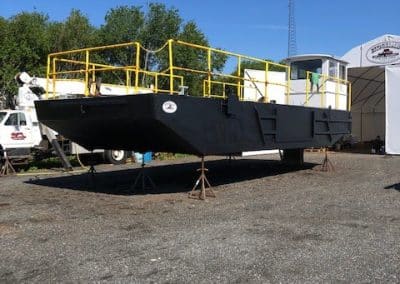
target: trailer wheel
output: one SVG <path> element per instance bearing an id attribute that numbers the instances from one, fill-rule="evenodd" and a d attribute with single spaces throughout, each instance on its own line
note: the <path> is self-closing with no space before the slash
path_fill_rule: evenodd
<path id="1" fill-rule="evenodd" d="M 104 153 L 105 160 L 110 163 L 116 165 L 125 164 L 128 156 L 127 152 L 123 150 L 105 150 Z"/>

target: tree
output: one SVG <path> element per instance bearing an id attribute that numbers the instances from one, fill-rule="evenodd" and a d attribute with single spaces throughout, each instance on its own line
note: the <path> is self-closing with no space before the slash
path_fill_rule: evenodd
<path id="1" fill-rule="evenodd" d="M 70 50 L 93 46 L 99 44 L 99 37 L 98 32 L 95 27 L 91 25 L 89 20 L 87 16 L 83 15 L 81 11 L 74 9 L 72 9 L 68 17 L 65 22 L 53 22 L 48 25 L 47 31 L 49 38 L 49 43 L 51 52 Z"/>
<path id="2" fill-rule="evenodd" d="M 2 38 L 0 53 L 0 65 L 2 66 L 0 71 L 1 93 L 7 97 L 7 102 L 8 106 L 12 106 L 12 98 L 16 93 L 16 85 L 13 77 L 19 72 L 26 71 L 42 76 L 45 74 L 45 67 L 46 57 L 49 50 L 48 39 L 46 31 L 48 23 L 48 16 L 37 12 L 31 13 L 22 12 L 11 18 L 7 21 L 1 19 L 0 29 L 2 34 Z"/>
<path id="3" fill-rule="evenodd" d="M 157 53 L 151 51 L 159 48 L 165 44 L 168 39 L 178 39 L 206 46 L 210 45 L 209 44 L 206 37 L 192 20 L 185 24 L 179 13 L 178 9 L 168 8 L 163 4 L 151 3 L 146 14 L 140 6 L 120 6 L 107 12 L 105 19 L 105 23 L 100 30 L 101 37 L 105 43 L 112 44 L 126 42 L 138 41 L 147 50 L 141 50 L 140 59 L 140 68 L 155 71 L 165 70 L 169 66 L 168 49 L 166 48 Z M 207 70 L 207 57 L 203 51 L 196 49 L 179 46 L 174 49 L 174 64 L 200 70 Z M 114 51 L 108 51 L 103 53 L 103 58 L 109 65 L 122 66 L 133 65 L 136 53 L 135 47 L 130 48 L 121 48 Z M 201 90 L 204 76 L 186 73 L 184 84 L 188 86 L 192 94 L 197 95 L 202 94 Z M 221 71 L 226 59 L 223 55 L 217 55 L 213 54 L 213 68 Z M 168 89 L 169 79 L 165 78 L 161 78 L 159 83 L 161 88 Z M 145 82 L 150 83 L 150 78 L 140 73 L 141 83 Z"/>

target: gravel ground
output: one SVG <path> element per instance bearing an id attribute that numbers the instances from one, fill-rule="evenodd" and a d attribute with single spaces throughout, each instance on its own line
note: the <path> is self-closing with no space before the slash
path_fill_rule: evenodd
<path id="1" fill-rule="evenodd" d="M 322 153 L 307 153 L 305 159 L 307 163 L 302 169 L 288 168 L 278 162 L 275 155 L 229 161 L 213 158 L 207 163 L 209 179 L 218 197 L 204 202 L 186 197 L 196 177 L 197 159 L 189 157 L 172 162 L 155 162 L 147 170 L 157 185 L 157 191 L 132 195 L 128 189 L 138 171 L 131 166 L 100 166 L 93 182 L 87 174 L 62 174 L 38 177 L 26 176 L 0 178 L 0 282 L 168 282 L 263 282 L 400 282 L 400 157 L 338 153 L 330 155 L 337 171 L 330 173 L 318 172 L 312 168 L 323 160 Z"/>

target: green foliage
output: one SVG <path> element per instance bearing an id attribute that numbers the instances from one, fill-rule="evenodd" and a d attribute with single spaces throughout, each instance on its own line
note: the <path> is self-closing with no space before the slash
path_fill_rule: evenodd
<path id="1" fill-rule="evenodd" d="M 12 95 L 16 93 L 16 85 L 14 81 L 14 77 L 18 72 L 28 70 L 32 73 L 43 75 L 45 74 L 45 65 L 47 53 L 49 52 L 49 47 L 46 29 L 48 22 L 48 17 L 40 13 L 29 13 L 23 12 L 7 20 L 1 17 L 0 24 L 1 43 L 0 54 L 0 93 L 7 102 L 7 106 L 12 104 Z"/>
<path id="2" fill-rule="evenodd" d="M 81 11 L 73 9 L 68 17 L 65 22 L 53 22 L 48 25 L 47 32 L 49 36 L 50 51 L 54 52 L 77 49 L 92 46 L 99 44 L 100 40 L 98 33 L 95 27 L 91 25 L 87 16 L 83 15 Z"/>

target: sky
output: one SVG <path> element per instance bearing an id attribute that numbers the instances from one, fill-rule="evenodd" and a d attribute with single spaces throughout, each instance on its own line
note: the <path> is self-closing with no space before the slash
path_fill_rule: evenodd
<path id="1" fill-rule="evenodd" d="M 184 21 L 194 20 L 206 35 L 211 46 L 251 56 L 276 60 L 281 60 L 287 56 L 287 48 L 288 0 L 249 0 L 245 1 L 233 0 L 203 0 L 199 1 L 179 0 L 159 0 L 154 2 L 159 2 L 178 9 Z M 395 34 L 400 35 L 400 0 L 395 0 L 295 0 L 295 10 L 297 46 L 297 54 L 314 53 L 321 53 L 342 56 L 353 47 L 384 34 Z M 63 20 L 68 17 L 71 9 L 79 9 L 88 17 L 93 25 L 100 26 L 104 23 L 104 16 L 109 9 L 117 6 L 128 5 L 140 5 L 146 7 L 149 1 L 143 0 L 139 1 L 129 0 L 114 1 L 110 0 L 66 0 L 62 1 L 54 0 L 0 0 L 0 16 L 8 18 L 22 11 L 36 11 L 48 14 L 51 20 Z"/>

